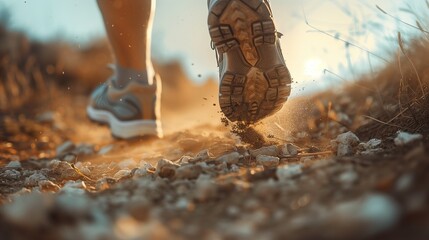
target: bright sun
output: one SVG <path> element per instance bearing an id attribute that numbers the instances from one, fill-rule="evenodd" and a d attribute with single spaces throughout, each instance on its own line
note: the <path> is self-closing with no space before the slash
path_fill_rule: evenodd
<path id="1" fill-rule="evenodd" d="M 323 70 L 322 61 L 319 59 L 310 59 L 306 61 L 304 68 L 304 74 L 309 77 L 316 78 L 322 75 L 323 74 Z"/>

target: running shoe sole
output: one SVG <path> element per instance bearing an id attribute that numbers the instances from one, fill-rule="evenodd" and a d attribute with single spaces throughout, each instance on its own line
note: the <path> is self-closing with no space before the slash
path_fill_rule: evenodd
<path id="1" fill-rule="evenodd" d="M 220 77 L 219 100 L 221 110 L 230 121 L 242 121 L 250 123 L 256 122 L 279 111 L 287 100 L 291 91 L 291 77 L 286 65 L 279 45 L 278 36 L 273 20 L 271 10 L 268 3 L 263 0 L 218 0 L 210 7 L 208 21 L 210 36 L 219 54 L 223 54 L 224 58 L 220 67 Z"/>
<path id="2" fill-rule="evenodd" d="M 96 122 L 103 124 L 108 124 L 110 127 L 112 135 L 117 138 L 124 139 L 128 139 L 137 137 L 142 136 L 150 136 L 163 137 L 162 127 L 160 121 L 150 120 L 144 120 L 122 121 L 118 120 L 111 112 L 103 110 L 96 109 L 91 106 L 87 106 L 87 114 L 90 119 Z"/>

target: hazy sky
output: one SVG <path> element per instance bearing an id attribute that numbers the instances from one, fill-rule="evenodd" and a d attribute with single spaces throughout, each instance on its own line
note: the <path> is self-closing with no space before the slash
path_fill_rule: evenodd
<path id="1" fill-rule="evenodd" d="M 386 39 L 397 34 L 398 22 L 385 16 L 374 6 L 377 4 L 389 13 L 398 14 L 399 7 L 405 4 L 400 0 L 271 0 L 278 31 L 283 33 L 282 46 L 286 60 L 295 81 L 294 90 L 295 95 L 303 92 L 303 88 L 307 91 L 330 86 L 340 80 L 332 74 L 324 74 L 324 68 L 345 77 L 349 78 L 360 69 L 369 69 L 370 63 L 376 65 L 384 62 L 374 57 L 368 58 L 368 53 L 352 48 L 346 49 L 344 43 L 333 38 L 314 31 L 305 23 L 304 12 L 310 24 L 339 37 L 351 40 L 360 46 L 376 53 L 381 52 L 377 46 L 382 45 L 386 47 L 392 43 L 382 44 Z M 192 79 L 199 82 L 209 76 L 217 77 L 217 71 L 214 53 L 210 48 L 210 41 L 206 24 L 207 12 L 206 0 L 158 0 L 153 35 L 153 53 L 155 59 L 163 61 L 178 57 L 182 60 L 186 70 Z M 105 35 L 101 18 L 95 0 L 0 0 L 0 7 L 8 9 L 11 15 L 10 23 L 13 28 L 25 31 L 35 38 L 40 39 L 60 38 L 70 40 L 78 44 Z M 423 0 L 410 1 L 415 3 Z"/>

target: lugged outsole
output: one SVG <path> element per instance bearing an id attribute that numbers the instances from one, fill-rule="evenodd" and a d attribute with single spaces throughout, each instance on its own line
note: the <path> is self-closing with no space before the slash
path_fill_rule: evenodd
<path id="1" fill-rule="evenodd" d="M 145 136 L 155 136 L 161 138 L 163 137 L 163 134 L 160 121 L 148 120 L 122 121 L 118 120 L 113 114 L 107 111 L 101 110 L 96 109 L 88 105 L 87 110 L 87 114 L 90 119 L 96 122 L 103 124 L 108 124 L 110 127 L 112 135 L 117 138 L 124 139 L 128 139 Z"/>
<path id="2" fill-rule="evenodd" d="M 225 69 L 221 69 L 219 96 L 220 107 L 227 118 L 232 121 L 256 122 L 279 111 L 287 100 L 291 91 L 291 76 L 285 64 L 278 41 L 278 37 L 268 3 L 263 0 L 217 0 L 210 9 L 208 21 L 210 36 L 219 54 L 225 55 Z"/>

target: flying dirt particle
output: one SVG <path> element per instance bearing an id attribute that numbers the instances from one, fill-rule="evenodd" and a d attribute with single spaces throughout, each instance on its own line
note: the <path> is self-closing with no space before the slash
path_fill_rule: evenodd
<path id="1" fill-rule="evenodd" d="M 213 103 L 213 106 L 216 106 L 216 103 Z"/>
<path id="2" fill-rule="evenodd" d="M 260 148 L 268 144 L 268 143 L 263 135 L 256 130 L 254 129 L 254 125 L 244 122 L 236 122 L 231 124 L 231 122 L 225 117 L 221 117 L 221 121 L 224 126 L 227 127 L 231 125 L 231 133 L 235 134 L 236 135 L 245 143 L 249 144 L 253 147 L 256 148 Z"/>
<path id="3" fill-rule="evenodd" d="M 200 74 L 196 75 L 200 78 L 203 76 Z"/>
<path id="4" fill-rule="evenodd" d="M 221 117 L 221 123 L 226 127 L 230 126 L 229 125 L 229 122 L 227 118 L 225 117 Z"/>
<path id="5" fill-rule="evenodd" d="M 239 136 L 242 141 L 250 145 L 255 148 L 260 148 L 267 144 L 267 142 L 264 136 L 255 129 L 254 126 L 253 126 L 243 122 L 233 123 L 231 132 Z"/>
<path id="6" fill-rule="evenodd" d="M 204 100 L 208 100 L 208 98 L 204 97 L 203 98 Z"/>

